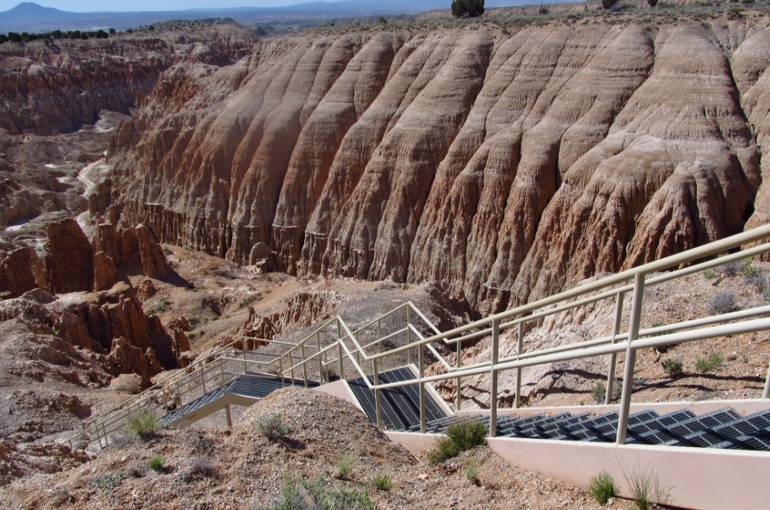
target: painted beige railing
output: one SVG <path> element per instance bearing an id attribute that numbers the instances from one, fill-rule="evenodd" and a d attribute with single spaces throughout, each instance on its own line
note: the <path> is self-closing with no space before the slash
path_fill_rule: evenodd
<path id="1" fill-rule="evenodd" d="M 646 288 L 719 266 L 758 256 L 770 252 L 770 243 L 756 244 L 770 236 L 770 225 L 761 227 L 587 283 L 557 294 L 504 311 L 442 333 L 430 321 L 412 302 L 406 302 L 352 331 L 339 315 L 323 322 L 297 343 L 285 343 L 289 348 L 269 361 L 247 359 L 255 352 L 242 351 L 239 358 L 220 353 L 207 363 L 174 381 L 172 387 L 155 388 L 155 394 L 175 391 L 189 383 L 204 390 L 208 381 L 223 383 L 235 373 L 225 369 L 225 363 L 242 363 L 242 373 L 248 373 L 250 366 L 296 380 L 295 372 L 299 371 L 307 384 L 309 370 L 317 368 L 320 382 L 333 380 L 332 369 L 336 369 L 338 378 L 346 378 L 346 360 L 354 377 L 359 377 L 374 391 L 377 422 L 381 428 L 381 390 L 415 384 L 419 386 L 421 430 L 425 430 L 425 384 L 448 380 L 456 382 L 455 410 L 462 407 L 461 390 L 462 378 L 485 374 L 490 376 L 490 435 L 495 435 L 498 406 L 498 377 L 500 372 L 514 370 L 516 374 L 514 408 L 521 404 L 521 369 L 543 364 L 606 355 L 609 363 L 606 392 L 608 405 L 613 392 L 617 355 L 624 352 L 626 361 L 621 395 L 617 443 L 624 443 L 634 377 L 635 357 L 637 350 L 704 340 L 722 336 L 770 329 L 770 306 L 765 305 L 735 312 L 707 316 L 641 330 L 644 294 Z M 527 323 L 604 300 L 615 300 L 615 320 L 612 334 L 566 345 L 527 352 L 525 343 Z M 109 429 L 133 412 L 137 405 L 128 401 L 106 416 L 101 415 L 88 429 L 98 437 L 108 437 Z M 462 366 L 463 345 L 485 337 L 492 338 L 489 359 L 470 365 Z M 382 384 L 378 378 L 389 362 L 397 366 L 414 361 L 419 373 L 414 379 Z M 517 340 L 516 354 L 500 358 L 500 332 L 507 329 L 514 329 Z M 429 376 L 424 375 L 429 356 L 435 359 L 439 373 Z M 626 294 L 631 294 L 628 329 L 623 331 Z M 456 350 L 456 362 L 453 367 L 440 352 Z M 770 367 L 761 398 L 770 398 Z M 397 328 L 385 332 L 384 324 L 396 321 Z M 404 339 L 403 345 L 386 348 L 382 346 Z M 151 396 L 139 395 L 134 399 L 145 403 Z"/>

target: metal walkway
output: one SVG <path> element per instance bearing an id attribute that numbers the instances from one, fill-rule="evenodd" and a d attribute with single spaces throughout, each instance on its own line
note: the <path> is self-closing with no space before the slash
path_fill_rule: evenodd
<path id="1" fill-rule="evenodd" d="M 406 430 L 414 426 L 419 429 L 420 418 L 418 385 L 414 384 L 381 391 L 381 416 L 384 428 L 392 430 Z M 347 381 L 355 397 L 372 423 L 376 423 L 376 412 L 374 391 L 367 386 L 362 377 Z M 425 401 L 426 419 L 431 420 L 447 419 L 449 415 L 429 391 L 425 392 Z M 384 383 L 410 380 L 415 378 L 415 373 L 408 367 L 402 367 L 379 374 L 380 381 Z"/>
<path id="2" fill-rule="evenodd" d="M 630 415 L 628 425 L 627 444 L 679 446 L 770 451 L 770 409 L 743 417 L 733 409 L 723 409 L 698 416 L 688 410 L 681 410 L 660 416 L 654 411 L 643 411 Z M 496 433 L 498 437 L 509 437 L 574 441 L 602 442 L 609 443 L 614 442 L 617 433 L 618 415 L 615 411 L 599 415 L 562 413 L 555 415 L 536 415 L 523 418 L 498 416 Z M 488 417 L 480 416 L 446 417 L 427 422 L 427 432 L 445 432 L 451 424 L 466 421 L 478 421 L 487 426 Z M 419 425 L 412 425 L 405 430 L 419 431 Z"/>
<path id="3" fill-rule="evenodd" d="M 193 416 L 197 419 L 222 408 L 227 404 L 222 401 L 228 397 L 232 396 L 254 401 L 264 398 L 276 390 L 290 386 L 305 386 L 305 382 L 301 380 L 295 380 L 260 374 L 241 375 L 209 392 L 175 409 L 159 419 L 159 424 L 163 427 L 168 427 L 180 421 Z M 318 382 L 308 380 L 307 387 L 318 387 Z"/>

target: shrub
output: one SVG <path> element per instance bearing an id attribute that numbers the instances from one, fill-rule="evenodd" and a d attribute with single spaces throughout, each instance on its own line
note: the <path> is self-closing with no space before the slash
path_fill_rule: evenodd
<path id="1" fill-rule="evenodd" d="M 320 478 L 313 483 L 295 478 L 288 478 L 282 487 L 280 495 L 268 509 L 273 510 L 373 510 L 375 507 L 366 492 L 353 488 L 339 488 L 329 487 L 325 480 Z"/>
<path id="2" fill-rule="evenodd" d="M 603 472 L 591 478 L 590 485 L 590 491 L 595 500 L 602 505 L 606 505 L 609 500 L 615 496 L 615 488 L 614 481 L 611 475 L 605 472 Z"/>
<path id="3" fill-rule="evenodd" d="M 450 425 L 447 431 L 448 436 L 458 447 L 461 452 L 484 444 L 486 439 L 487 429 L 485 424 L 480 422 L 475 421 L 473 422 L 463 422 Z"/>
<path id="4" fill-rule="evenodd" d="M 165 459 L 161 456 L 153 456 L 150 460 L 148 464 L 149 468 L 156 472 L 160 472 L 163 471 L 165 464 Z"/>
<path id="5" fill-rule="evenodd" d="M 594 401 L 598 404 L 604 404 L 606 397 L 606 385 L 602 382 L 596 382 L 591 391 Z M 619 399 L 621 395 L 622 391 L 622 386 L 621 381 L 616 381 L 614 385 L 610 401 L 615 401 Z"/>
<path id="6" fill-rule="evenodd" d="M 91 481 L 92 485 L 100 489 L 111 491 L 117 488 L 123 481 L 127 476 L 123 473 L 115 473 L 111 474 L 107 474 L 100 477 L 96 478 Z"/>
<path id="7" fill-rule="evenodd" d="M 638 510 L 651 510 L 654 506 L 654 500 L 664 505 L 669 498 L 668 491 L 661 486 L 657 477 L 652 469 L 637 472 L 629 476 L 626 474 L 627 483 L 631 490 L 633 500 Z"/>
<path id="8" fill-rule="evenodd" d="M 752 264 L 751 260 L 746 260 L 741 268 L 741 272 L 744 277 L 748 278 L 759 275 L 760 271 Z"/>
<path id="9" fill-rule="evenodd" d="M 601 382 L 597 382 L 593 387 L 591 392 L 594 400 L 597 404 L 604 404 L 606 397 L 606 388 L 605 384 Z"/>
<path id="10" fill-rule="evenodd" d="M 710 309 L 713 314 L 722 314 L 732 312 L 737 309 L 735 297 L 734 293 L 730 291 L 722 291 L 713 296 L 710 301 Z"/>
<path id="11" fill-rule="evenodd" d="M 376 489 L 384 491 L 389 491 L 392 487 L 392 481 L 390 477 L 384 473 L 380 475 L 375 475 L 372 479 L 372 484 Z"/>
<path id="12" fill-rule="evenodd" d="M 717 352 L 712 352 L 706 358 L 698 357 L 696 361 L 696 370 L 701 373 L 706 373 L 711 372 L 715 370 L 721 366 L 723 362 L 723 357 L 721 353 Z"/>
<path id="13" fill-rule="evenodd" d="M 677 358 L 668 358 L 662 361 L 662 365 L 666 373 L 671 376 L 680 376 L 683 372 L 683 363 L 681 359 Z"/>
<path id="14" fill-rule="evenodd" d="M 340 478 L 345 479 L 349 477 L 355 469 L 357 465 L 357 460 L 352 454 L 346 453 L 339 457 L 336 463 L 337 473 L 337 477 Z"/>
<path id="15" fill-rule="evenodd" d="M 484 12 L 484 0 L 452 0 L 451 9 L 453 16 L 458 17 L 476 17 L 482 15 Z"/>
<path id="16" fill-rule="evenodd" d="M 289 428 L 283 423 L 282 418 L 278 415 L 269 415 L 258 420 L 257 424 L 257 428 L 260 433 L 270 441 L 273 442 L 281 441 L 286 439 L 290 433 Z"/>
<path id="17" fill-rule="evenodd" d="M 659 0 L 647 0 L 647 2 L 649 6 L 654 8 L 657 5 L 658 1 Z"/>
<path id="18" fill-rule="evenodd" d="M 602 0 L 602 7 L 605 9 L 610 9 L 616 5 L 618 1 L 619 0 Z"/>
<path id="19" fill-rule="evenodd" d="M 716 273 L 713 270 L 709 269 L 704 271 L 704 277 L 708 280 L 710 280 L 716 277 Z"/>
<path id="20" fill-rule="evenodd" d="M 183 474 L 183 480 L 186 482 L 214 477 L 217 473 L 215 466 L 211 462 L 210 460 L 204 457 L 194 458 Z"/>
<path id="21" fill-rule="evenodd" d="M 724 275 L 729 276 L 736 276 L 741 269 L 741 263 L 737 261 L 732 261 L 724 264 L 719 267 L 719 269 Z"/>
<path id="22" fill-rule="evenodd" d="M 434 464 L 438 464 L 450 458 L 457 456 L 461 451 L 457 444 L 449 438 L 441 438 L 436 444 L 428 453 L 427 456 L 429 463 Z"/>
<path id="23" fill-rule="evenodd" d="M 127 425 L 130 432 L 141 439 L 145 440 L 154 437 L 159 427 L 157 419 L 149 410 L 144 410 L 139 413 L 129 418 Z"/>
<path id="24" fill-rule="evenodd" d="M 480 485 L 479 475 L 480 467 L 478 463 L 473 461 L 466 464 L 464 468 L 464 474 L 466 479 L 478 486 Z"/>

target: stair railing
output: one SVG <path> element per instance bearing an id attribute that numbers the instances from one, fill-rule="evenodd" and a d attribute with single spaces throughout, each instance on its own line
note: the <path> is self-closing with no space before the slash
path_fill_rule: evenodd
<path id="1" fill-rule="evenodd" d="M 374 361 L 441 340 L 458 346 L 458 362 L 455 368 L 439 374 L 383 384 L 375 380 L 374 391 L 416 384 L 422 384 L 479 375 L 490 375 L 490 435 L 495 436 L 498 405 L 498 376 L 501 371 L 515 370 L 517 374 L 515 406 L 519 404 L 522 369 L 537 365 L 600 356 L 610 356 L 608 383 L 613 384 L 617 353 L 625 353 L 626 358 L 616 442 L 622 445 L 625 441 L 634 375 L 635 355 L 638 350 L 705 340 L 722 336 L 770 330 L 770 318 L 752 318 L 768 314 L 768 307 L 762 306 L 739 312 L 715 315 L 647 329 L 640 328 L 645 287 L 722 265 L 770 252 L 770 242 L 721 256 L 717 255 L 757 242 L 770 236 L 770 224 L 751 230 L 578 286 L 574 288 L 488 317 L 463 326 L 378 353 L 368 353 L 363 348 L 361 355 L 365 361 Z M 614 298 L 616 303 L 615 323 L 612 335 L 527 354 L 524 350 L 525 323 L 608 298 Z M 492 336 L 488 361 L 460 368 L 460 346 L 464 342 Z M 517 348 L 514 355 L 500 357 L 500 331 L 517 325 Z M 631 306 L 627 332 L 623 332 L 623 295 L 631 293 Z M 770 398 L 770 366 L 762 397 Z M 661 275 L 652 275 L 672 268 L 681 268 Z M 728 324 L 713 325 L 731 320 Z M 606 392 L 612 395 L 611 385 Z"/>

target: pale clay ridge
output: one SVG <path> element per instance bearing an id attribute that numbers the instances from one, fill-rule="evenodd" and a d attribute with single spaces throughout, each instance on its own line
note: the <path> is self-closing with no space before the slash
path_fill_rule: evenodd
<path id="1" fill-rule="evenodd" d="M 650 29 L 638 26 L 579 27 L 527 27 L 510 36 L 481 29 L 455 32 L 350 34 L 334 38 L 299 36 L 261 41 L 250 58 L 215 72 L 184 66 L 172 69 L 174 84 L 161 82 L 134 119 L 119 130 L 110 158 L 121 185 L 124 223 L 146 223 L 162 239 L 251 264 L 272 250 L 275 267 L 293 273 L 337 274 L 372 279 L 437 282 L 450 297 L 480 310 L 496 308 L 556 290 L 599 271 L 613 271 L 734 233 L 770 219 L 766 163 L 760 163 L 768 132 L 770 35 L 741 21 L 704 26 L 687 24 Z"/>

